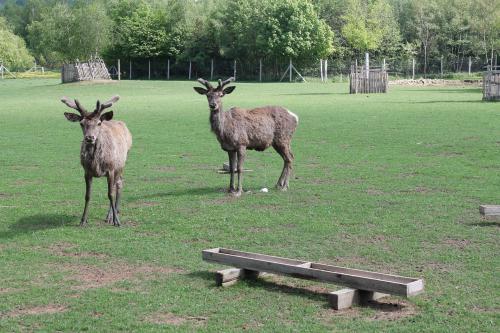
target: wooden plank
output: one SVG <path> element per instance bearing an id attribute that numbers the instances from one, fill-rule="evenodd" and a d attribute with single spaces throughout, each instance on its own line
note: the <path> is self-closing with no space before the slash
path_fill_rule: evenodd
<path id="1" fill-rule="evenodd" d="M 234 267 L 279 274 L 308 279 L 313 279 L 345 285 L 351 288 L 398 295 L 407 296 L 412 296 L 423 292 L 424 287 L 423 280 L 399 276 L 342 267 L 312 263 L 304 261 L 239 251 L 221 248 L 205 250 L 202 253 L 203 260 L 207 261 L 216 262 Z"/>
<path id="2" fill-rule="evenodd" d="M 328 293 L 328 299 L 330 306 L 336 310 L 340 310 L 349 308 L 354 305 L 362 305 L 367 303 L 370 301 L 374 301 L 388 296 L 387 294 L 348 288 Z"/>
<path id="3" fill-rule="evenodd" d="M 479 211 L 481 215 L 486 216 L 500 216 L 500 205 L 480 205 L 479 207 Z"/>

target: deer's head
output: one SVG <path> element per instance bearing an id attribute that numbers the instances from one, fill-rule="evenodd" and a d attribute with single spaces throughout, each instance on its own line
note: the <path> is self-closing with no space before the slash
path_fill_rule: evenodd
<path id="1" fill-rule="evenodd" d="M 232 81 L 234 81 L 233 76 L 223 82 L 220 78 L 218 81 L 218 85 L 215 89 L 207 80 L 200 78 L 197 80 L 207 88 L 195 87 L 194 88 L 195 91 L 202 95 L 206 95 L 208 100 L 209 107 L 211 111 L 217 112 L 221 110 L 221 98 L 226 95 L 231 93 L 235 88 L 235 86 L 231 86 L 224 88 L 227 85 Z"/>
<path id="2" fill-rule="evenodd" d="M 113 117 L 113 111 L 102 113 L 105 109 L 110 107 L 119 100 L 119 96 L 114 96 L 109 101 L 102 103 L 98 100 L 96 104 L 96 107 L 93 112 L 89 112 L 80 104 L 78 100 L 72 100 L 66 97 L 61 98 L 61 101 L 69 107 L 78 111 L 79 114 L 65 112 L 64 114 L 68 121 L 75 122 L 79 122 L 84 136 L 84 142 L 88 145 L 94 145 L 100 133 L 102 122 L 111 120 Z"/>

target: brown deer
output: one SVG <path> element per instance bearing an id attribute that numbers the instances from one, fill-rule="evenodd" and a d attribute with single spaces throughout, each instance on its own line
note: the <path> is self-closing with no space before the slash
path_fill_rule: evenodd
<path id="1" fill-rule="evenodd" d="M 111 120 L 113 117 L 113 111 L 102 113 L 105 109 L 110 107 L 119 100 L 119 96 L 115 96 L 108 101 L 101 104 L 98 100 L 94 112 L 89 112 L 84 109 L 78 100 L 71 100 L 64 96 L 61 101 L 69 107 L 78 111 L 80 115 L 73 113 L 64 113 L 65 117 L 72 122 L 79 122 L 83 132 L 84 137 L 81 146 L 80 156 L 81 164 L 84 170 L 86 183 L 85 204 L 83 215 L 80 224 L 82 226 L 87 224 L 88 210 L 88 206 L 91 194 L 93 177 L 99 177 L 106 176 L 108 184 L 108 196 L 110 207 L 106 219 L 107 223 L 113 223 L 114 226 L 120 226 L 119 213 L 119 206 L 123 183 L 122 176 L 129 150 L 132 144 L 132 138 L 131 134 L 126 126 L 124 122 Z"/>
<path id="2" fill-rule="evenodd" d="M 235 86 L 224 87 L 235 79 L 231 78 L 224 81 L 219 80 L 216 89 L 206 80 L 199 78 L 198 82 L 204 85 L 206 89 L 199 87 L 194 87 L 195 92 L 207 96 L 210 112 L 210 119 L 211 129 L 215 134 L 223 150 L 227 152 L 229 157 L 230 179 L 229 192 L 236 196 L 240 196 L 242 192 L 243 165 L 247 149 L 251 150 L 262 151 L 272 146 L 284 160 L 284 166 L 276 186 L 279 190 L 286 190 L 289 185 L 289 179 L 292 168 L 293 155 L 290 146 L 292 137 L 298 123 L 298 116 L 281 106 L 267 106 L 250 109 L 239 108 L 235 107 L 226 112 L 223 111 L 221 98 L 235 90 Z M 234 174 L 236 165 L 236 169 L 238 176 L 238 188 L 236 192 L 234 185 Z"/>

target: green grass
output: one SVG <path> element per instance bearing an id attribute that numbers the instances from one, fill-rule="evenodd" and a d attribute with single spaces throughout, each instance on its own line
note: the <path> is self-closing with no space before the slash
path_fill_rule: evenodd
<path id="1" fill-rule="evenodd" d="M 192 90 L 192 82 L 123 81 L 115 84 L 59 84 L 59 80 L 7 80 L 0 83 L 0 331 L 186 331 L 259 331 L 412 332 L 495 331 L 499 321 L 499 221 L 482 219 L 477 212 L 479 203 L 500 204 L 500 111 L 499 104 L 481 102 L 481 90 L 474 88 L 430 88 L 392 87 L 387 95 L 348 95 L 346 84 L 262 84 L 238 83 L 235 92 L 225 98 L 225 107 L 281 104 L 299 115 L 300 122 L 292 145 L 296 159 L 289 192 L 257 193 L 261 187 L 273 188 L 283 165 L 275 151 L 249 152 L 245 167 L 255 171 L 245 174 L 244 189 L 252 192 L 234 200 L 223 193 L 229 177 L 215 172 L 227 158 L 209 129 L 207 101 Z M 289 278 L 268 278 L 221 289 L 215 287 L 212 272 L 222 267 L 201 261 L 201 249 L 223 247 L 425 278 L 426 293 L 407 300 L 392 296 L 386 304 L 338 312 L 328 309 L 325 291 L 341 287 Z M 103 223 L 108 206 L 104 179 L 95 180 L 88 228 L 77 227 L 83 209 L 84 181 L 79 159 L 80 127 L 64 119 L 65 106 L 58 100 L 62 96 L 76 97 L 89 106 L 118 92 L 122 98 L 115 108 L 115 117 L 126 122 L 135 140 L 126 166 L 121 229 Z"/>

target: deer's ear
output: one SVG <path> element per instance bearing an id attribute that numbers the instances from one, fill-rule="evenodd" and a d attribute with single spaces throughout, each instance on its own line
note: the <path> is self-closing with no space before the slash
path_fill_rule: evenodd
<path id="1" fill-rule="evenodd" d="M 226 88 L 223 90 L 224 95 L 232 93 L 236 87 L 235 86 L 231 86 Z"/>
<path id="2" fill-rule="evenodd" d="M 112 119 L 113 117 L 113 111 L 108 111 L 110 112 L 107 112 L 101 115 L 100 118 L 101 121 L 108 121 Z"/>
<path id="3" fill-rule="evenodd" d="M 65 112 L 64 114 L 67 120 L 73 122 L 80 122 L 82 119 L 83 118 L 79 115 L 72 113 Z"/>
<path id="4" fill-rule="evenodd" d="M 193 87 L 194 90 L 198 93 L 202 95 L 206 95 L 208 91 L 208 90 L 205 89 L 200 87 Z"/>

